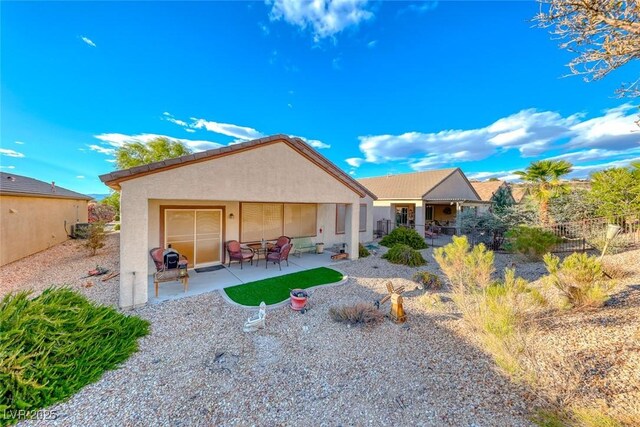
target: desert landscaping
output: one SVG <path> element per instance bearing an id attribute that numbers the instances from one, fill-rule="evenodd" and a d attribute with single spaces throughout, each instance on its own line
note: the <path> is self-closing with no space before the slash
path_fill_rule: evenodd
<path id="1" fill-rule="evenodd" d="M 638 415 L 640 364 L 638 357 L 638 313 L 640 273 L 632 270 L 640 256 L 640 251 L 632 251 L 606 258 L 626 272 L 611 300 L 603 308 L 593 312 L 569 313 L 541 321 L 537 344 L 556 358 L 538 357 L 549 373 L 570 361 L 574 366 L 570 378 L 549 376 L 548 390 L 558 389 L 560 396 L 548 396 L 521 383 L 515 385 L 480 348 L 453 308 L 447 308 L 447 289 L 436 292 L 420 290 L 411 278 L 417 269 L 393 264 L 379 257 L 386 250 L 382 248 L 378 254 L 334 266 L 349 277 L 343 285 L 319 287 L 311 291 L 311 310 L 301 315 L 286 306 L 268 310 L 266 328 L 250 334 L 242 333 L 242 324 L 252 312 L 229 304 L 215 292 L 125 311 L 151 321 L 151 333 L 140 340 L 140 350 L 116 370 L 106 372 L 98 382 L 88 385 L 67 401 L 52 407 L 59 417 L 54 421 L 23 421 L 22 425 L 135 425 L 141 423 L 159 425 L 273 425 L 312 422 L 318 425 L 337 425 L 356 419 L 363 425 L 414 424 L 429 425 L 532 425 L 533 410 L 551 399 L 595 400 L 631 417 Z M 78 241 L 69 241 L 0 269 L 2 295 L 18 289 L 33 289 L 36 293 L 51 284 L 67 284 L 99 304 L 117 305 L 118 277 L 107 281 L 78 278 L 97 264 L 117 271 L 119 232 L 107 236 L 107 245 L 95 257 L 88 256 Z M 349 326 L 331 321 L 327 311 L 334 305 L 377 301 L 385 292 L 386 282 L 408 289 L 404 296 L 408 321 L 399 325 L 387 320 L 375 326 Z M 541 263 L 524 263 L 515 270 L 529 280 L 535 280 L 545 271 Z M 422 269 L 440 273 L 429 248 L 421 251 L 429 263 Z M 513 255 L 497 254 L 497 268 L 513 264 Z M 436 310 L 428 305 L 433 297 L 446 302 Z M 572 389 L 559 391 L 558 386 Z"/>

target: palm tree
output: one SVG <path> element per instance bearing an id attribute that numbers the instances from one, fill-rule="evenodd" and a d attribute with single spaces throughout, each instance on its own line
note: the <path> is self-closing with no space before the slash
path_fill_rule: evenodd
<path id="1" fill-rule="evenodd" d="M 561 177 L 566 175 L 572 171 L 572 164 L 563 160 L 542 160 L 533 162 L 527 167 L 525 171 L 519 171 L 515 172 L 521 179 L 529 184 L 532 196 L 538 201 L 541 220 L 543 224 L 549 223 L 548 204 L 550 199 L 564 193 L 568 192 L 568 186 L 560 181 Z"/>

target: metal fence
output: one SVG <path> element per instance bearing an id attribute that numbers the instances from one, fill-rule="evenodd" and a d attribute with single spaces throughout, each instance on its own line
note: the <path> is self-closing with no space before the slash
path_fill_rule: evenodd
<path id="1" fill-rule="evenodd" d="M 633 216 L 621 216 L 613 218 L 593 218 L 574 222 L 558 223 L 541 227 L 540 228 L 553 234 L 562 240 L 554 246 L 553 252 L 565 252 L 584 251 L 592 249 L 602 250 L 606 239 L 607 228 L 610 223 L 620 227 L 620 233 L 614 238 L 609 247 L 612 252 L 640 248 L 640 215 Z"/>

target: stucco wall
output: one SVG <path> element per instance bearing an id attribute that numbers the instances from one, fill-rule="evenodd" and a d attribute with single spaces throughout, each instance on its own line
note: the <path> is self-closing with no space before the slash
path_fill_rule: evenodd
<path id="1" fill-rule="evenodd" d="M 452 200 L 450 199 L 467 200 L 479 200 L 470 184 L 464 178 L 460 171 L 456 171 L 424 196 L 424 200 L 435 199 L 433 200 L 443 199 Z"/>
<path id="2" fill-rule="evenodd" d="M 223 205 L 230 210 L 225 211 L 226 231 L 225 239 L 229 240 L 234 233 L 238 234 L 239 212 L 234 211 L 240 202 L 266 202 L 319 203 L 318 216 L 318 226 L 324 225 L 325 230 L 335 230 L 335 203 L 344 203 L 354 207 L 348 211 L 346 234 L 341 236 L 326 232 L 323 238 L 327 245 L 344 241 L 356 248 L 360 237 L 358 226 L 360 196 L 325 171 L 284 143 L 275 143 L 217 158 L 139 177 L 121 182 L 121 282 L 120 305 L 124 307 L 142 304 L 147 301 L 147 276 L 152 270 L 148 252 L 149 248 L 159 245 L 159 205 Z M 235 220 L 229 220 L 228 214 L 234 212 Z M 351 256 L 357 259 L 357 251 L 351 251 Z M 355 232 L 351 228 L 351 224 L 355 224 Z"/>
<path id="3" fill-rule="evenodd" d="M 0 195 L 0 222 L 1 226 L 0 237 L 0 266 L 48 248 L 68 239 L 64 226 L 66 221 L 68 233 L 69 226 L 78 222 L 87 222 L 88 213 L 86 200 L 64 199 L 58 198 Z"/>

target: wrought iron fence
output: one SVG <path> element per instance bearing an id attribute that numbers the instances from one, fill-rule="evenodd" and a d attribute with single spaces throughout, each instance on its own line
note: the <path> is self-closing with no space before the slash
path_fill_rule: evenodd
<path id="1" fill-rule="evenodd" d="M 584 251 L 592 249 L 602 250 L 606 240 L 607 228 L 609 224 L 620 226 L 620 231 L 610 244 L 609 247 L 611 252 L 617 252 L 631 249 L 640 248 L 640 215 L 634 215 L 630 216 L 620 216 L 613 218 L 594 218 L 573 222 L 558 223 L 541 227 L 540 228 L 553 234 L 562 240 L 554 247 L 553 252 L 565 252 Z"/>

